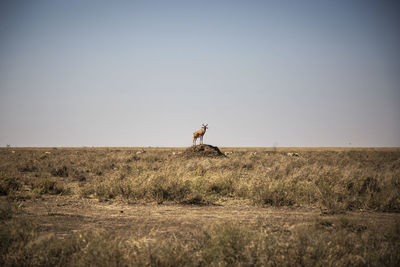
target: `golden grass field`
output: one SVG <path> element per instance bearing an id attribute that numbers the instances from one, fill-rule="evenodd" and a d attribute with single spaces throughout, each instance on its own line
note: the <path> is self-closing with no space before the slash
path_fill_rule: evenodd
<path id="1" fill-rule="evenodd" d="M 0 153 L 0 204 L 1 266 L 311 266 L 400 266 L 400 148 L 220 148 L 226 157 L 199 157 L 185 154 L 185 148 L 1 148 Z"/>

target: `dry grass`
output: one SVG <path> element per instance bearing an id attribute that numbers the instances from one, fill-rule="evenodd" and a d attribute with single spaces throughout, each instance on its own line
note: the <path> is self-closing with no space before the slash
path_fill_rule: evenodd
<path id="1" fill-rule="evenodd" d="M 82 186 L 81 195 L 86 196 L 93 194 L 101 200 L 121 198 L 131 202 L 144 201 L 174 201 L 180 203 L 206 203 L 222 197 L 244 198 L 253 200 L 256 204 L 280 206 L 315 205 L 332 210 L 370 209 L 386 211 L 398 211 L 400 207 L 399 197 L 400 187 L 400 152 L 396 150 L 392 151 L 299 151 L 300 157 L 290 157 L 282 152 L 267 152 L 259 149 L 254 151 L 236 150 L 227 158 L 211 159 L 184 159 L 171 150 L 153 150 L 138 154 L 136 150 L 108 149 L 54 149 L 46 153 L 40 150 L 19 150 L 11 154 L 9 149 L 2 149 L 1 179 L 2 192 L 6 193 L 7 183 L 15 183 L 8 186 L 12 192 L 19 188 L 18 182 L 11 181 L 8 177 L 21 178 L 25 184 L 37 184 L 38 179 L 57 179 L 61 182 L 80 181 Z M 36 190 L 46 194 L 55 190 Z"/>
<path id="2" fill-rule="evenodd" d="M 316 218 L 310 223 L 297 225 L 287 228 L 272 229 L 261 220 L 255 229 L 235 223 L 221 223 L 204 227 L 198 230 L 192 230 L 190 239 L 180 239 L 173 236 L 160 240 L 154 240 L 132 236 L 116 236 L 105 231 L 76 232 L 63 238 L 52 235 L 40 235 L 40 227 L 24 217 L 13 217 L 15 210 L 0 222 L 0 265 L 5 266 L 193 266 L 338 266 L 398 266 L 400 262 L 400 222 L 393 222 L 383 227 L 343 215 L 329 218 Z"/>
<path id="3" fill-rule="evenodd" d="M 400 149 L 315 149 L 281 148 L 277 149 L 249 148 L 223 148 L 221 152 L 227 152 L 227 158 L 184 158 L 179 148 L 147 148 L 144 152 L 137 148 L 92 148 L 15 149 L 0 149 L 0 193 L 3 205 L 0 215 L 1 254 L 0 265 L 97 266 L 244 266 L 343 265 L 398 266 L 400 262 L 400 227 L 398 222 L 391 222 L 383 225 L 350 217 L 345 213 L 351 211 L 400 212 Z M 229 200 L 240 202 L 249 202 L 258 207 L 321 209 L 322 214 L 331 216 L 316 218 L 311 222 L 272 229 L 261 220 L 257 226 L 247 226 L 233 222 L 208 225 L 185 234 L 185 238 L 171 236 L 164 240 L 154 240 L 128 235 L 112 235 L 108 231 L 96 229 L 87 233 L 79 232 L 61 238 L 54 235 L 43 235 L 41 225 L 30 220 L 18 206 L 25 201 L 43 201 L 50 196 L 92 200 L 97 199 L 103 202 L 177 204 L 207 206 Z M 287 152 L 295 152 L 300 156 L 289 156 Z"/>
<path id="4" fill-rule="evenodd" d="M 93 196 L 102 200 L 121 199 L 131 203 L 172 201 L 177 203 L 208 204 L 223 198 L 249 199 L 258 205 L 319 207 L 329 212 L 336 212 L 361 209 L 384 211 L 400 211 L 400 151 L 395 149 L 391 150 L 340 150 L 336 151 L 322 150 L 311 151 L 305 150 L 298 150 L 299 157 L 288 156 L 286 152 L 257 149 L 238 149 L 223 149 L 233 153 L 224 158 L 183 158 L 178 149 L 147 150 L 143 153 L 136 149 L 53 149 L 47 152 L 39 149 L 18 149 L 13 154 L 9 148 L 0 150 L 1 163 L 0 170 L 0 193 L 4 195 L 12 194 L 18 197 L 30 197 L 29 193 L 48 194 L 68 193 L 68 186 L 75 183 L 80 189 L 70 191 L 85 197 Z M 30 185 L 31 191 L 18 192 L 24 185 Z"/>

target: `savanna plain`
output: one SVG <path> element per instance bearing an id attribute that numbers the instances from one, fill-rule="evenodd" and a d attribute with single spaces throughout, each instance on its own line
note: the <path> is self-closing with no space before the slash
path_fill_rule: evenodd
<path id="1" fill-rule="evenodd" d="M 0 266 L 400 266 L 400 148 L 220 148 L 223 155 L 203 154 L 183 148 L 13 148 L 0 148 Z"/>

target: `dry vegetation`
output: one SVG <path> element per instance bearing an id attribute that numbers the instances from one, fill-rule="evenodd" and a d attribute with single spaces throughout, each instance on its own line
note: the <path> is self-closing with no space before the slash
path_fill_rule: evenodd
<path id="1" fill-rule="evenodd" d="M 95 265 L 110 266 L 205 266 L 326 265 L 345 265 L 398 266 L 400 262 L 400 226 L 399 222 L 400 200 L 400 149 L 228 149 L 222 149 L 227 157 L 190 157 L 181 149 L 97 149 L 83 148 L 23 149 L 5 148 L 0 150 L 1 239 L 0 266 L 18 265 L 79 266 Z M 84 212 L 78 213 L 83 203 L 96 203 L 102 207 L 121 205 L 127 210 L 144 207 L 142 211 L 154 209 L 159 206 L 183 207 L 190 211 L 193 206 L 201 209 L 197 228 L 187 219 L 188 227 L 150 238 L 151 229 L 141 232 L 110 231 L 100 226 L 59 236 L 55 230 L 39 219 L 38 206 L 54 204 L 56 210 L 47 211 L 43 218 L 61 217 L 63 207 L 75 207 L 74 218 L 84 218 Z M 270 221 L 260 215 L 272 209 L 285 215 L 288 209 L 314 215 L 291 220 L 285 225 L 281 220 Z M 242 206 L 249 210 L 257 210 L 258 217 L 251 222 L 237 219 L 232 211 Z M 216 206 L 219 212 L 231 214 L 225 219 L 201 220 Z M 67 211 L 56 224 L 60 225 L 69 219 Z M 381 211 L 388 215 L 385 220 L 379 220 Z M 140 227 L 140 220 L 134 226 Z M 170 225 L 177 223 L 171 219 Z M 360 216 L 366 213 L 371 216 Z"/>

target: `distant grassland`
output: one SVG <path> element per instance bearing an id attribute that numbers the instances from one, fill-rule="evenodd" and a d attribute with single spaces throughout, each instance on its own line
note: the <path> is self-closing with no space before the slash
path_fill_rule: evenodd
<path id="1" fill-rule="evenodd" d="M 228 199 L 241 199 L 251 201 L 254 205 L 306 207 L 318 207 L 330 214 L 350 210 L 400 211 L 400 149 L 394 148 L 221 148 L 228 157 L 218 158 L 184 158 L 181 154 L 184 148 L 2 148 L 0 152 L 0 193 L 17 199 L 30 198 L 43 194 L 74 194 L 81 197 L 97 198 L 103 201 L 118 199 L 129 203 L 148 202 L 162 203 L 166 201 L 184 204 L 210 204 Z M 296 152 L 299 156 L 289 156 L 287 152 Z"/>

